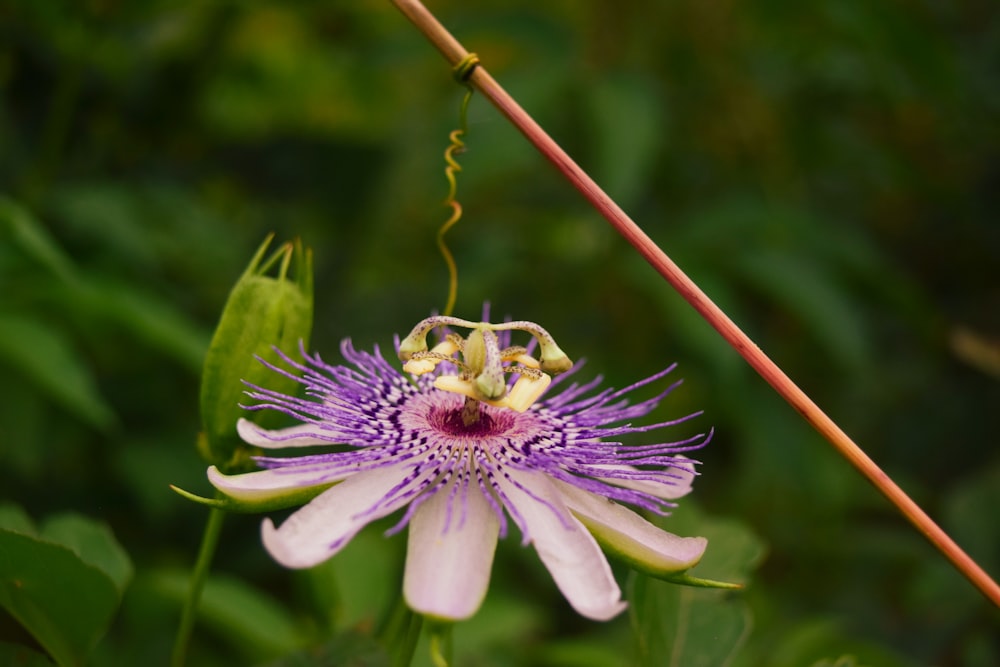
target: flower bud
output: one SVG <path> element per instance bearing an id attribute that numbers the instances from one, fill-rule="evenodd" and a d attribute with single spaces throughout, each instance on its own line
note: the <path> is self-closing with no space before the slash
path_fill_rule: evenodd
<path id="1" fill-rule="evenodd" d="M 265 260 L 263 259 L 273 238 L 273 233 L 265 240 L 231 291 L 205 358 L 200 393 L 200 402 L 203 430 L 199 438 L 199 451 L 206 460 L 227 472 L 239 466 L 246 453 L 236 431 L 237 420 L 247 415 L 239 404 L 248 402 L 244 395 L 245 383 L 264 386 L 281 393 L 294 394 L 299 386 L 294 380 L 276 374 L 261 363 L 261 359 L 274 363 L 278 358 L 273 348 L 280 349 L 294 359 L 299 358 L 299 346 L 307 347 L 313 319 L 313 279 L 311 250 L 303 249 L 301 242 L 285 243 Z M 273 427 L 280 416 L 272 411 L 259 411 L 249 416 L 264 427 Z M 294 278 L 289 276 L 289 269 L 294 258 Z M 265 275 L 276 265 L 277 276 Z"/>

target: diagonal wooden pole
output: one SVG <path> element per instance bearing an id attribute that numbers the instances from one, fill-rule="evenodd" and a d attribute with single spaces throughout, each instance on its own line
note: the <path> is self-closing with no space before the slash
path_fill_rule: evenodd
<path id="1" fill-rule="evenodd" d="M 1000 586 L 970 557 L 829 417 L 678 267 L 515 101 L 481 65 L 468 70 L 469 53 L 418 0 L 392 0 L 396 7 L 431 41 L 453 68 L 462 63 L 469 83 L 489 100 L 580 192 L 594 207 L 653 267 L 681 296 L 691 304 L 762 377 L 863 475 L 939 550 L 991 601 L 1000 608 Z"/>

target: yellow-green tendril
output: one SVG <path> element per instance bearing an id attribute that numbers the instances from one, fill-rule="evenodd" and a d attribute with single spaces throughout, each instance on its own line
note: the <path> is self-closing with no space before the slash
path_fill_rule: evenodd
<path id="1" fill-rule="evenodd" d="M 455 155 L 463 151 L 465 146 L 461 138 L 467 133 L 467 110 L 474 90 L 467 82 L 468 77 L 479 62 L 478 56 L 471 52 L 453 68 L 453 74 L 456 80 L 467 88 L 460 109 L 460 127 L 449 134 L 450 144 L 444 154 L 446 164 L 445 175 L 449 185 L 449 191 L 444 204 L 452 209 L 452 214 L 439 229 L 437 236 L 437 244 L 447 266 L 449 274 L 449 285 L 448 298 L 442 314 L 450 315 L 453 311 L 457 295 L 457 268 L 453 255 L 445 242 L 444 237 L 448 230 L 458 222 L 462 215 L 462 208 L 457 199 L 457 181 L 456 174 L 461 171 L 461 167 L 455 159 Z"/>

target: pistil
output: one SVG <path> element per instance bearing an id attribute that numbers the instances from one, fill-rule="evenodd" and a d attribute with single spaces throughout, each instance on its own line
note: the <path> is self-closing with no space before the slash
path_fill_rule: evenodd
<path id="1" fill-rule="evenodd" d="M 463 423 L 467 428 L 479 422 L 481 411 L 480 401 L 466 395 L 461 415 Z"/>

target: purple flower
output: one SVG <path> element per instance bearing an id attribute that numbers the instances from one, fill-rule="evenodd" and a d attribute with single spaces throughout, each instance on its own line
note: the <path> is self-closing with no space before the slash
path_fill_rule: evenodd
<path id="1" fill-rule="evenodd" d="M 306 399 L 255 387 L 247 394 L 261 403 L 250 408 L 280 410 L 302 423 L 272 432 L 241 419 L 238 432 L 247 443 L 267 449 L 326 445 L 320 454 L 280 458 L 257 457 L 261 471 L 225 476 L 213 466 L 208 472 L 211 484 L 233 499 L 252 503 L 311 491 L 312 499 L 277 527 L 267 518 L 262 525 L 263 545 L 278 562 L 293 569 L 315 566 L 336 554 L 367 524 L 402 509 L 402 516 L 390 533 L 409 526 L 404 585 L 405 600 L 418 613 L 455 621 L 473 615 L 486 595 L 496 543 L 515 523 L 525 545 L 532 544 L 566 599 L 583 616 L 597 620 L 611 619 L 626 607 L 600 545 L 646 572 L 667 577 L 682 573 L 697 563 L 706 548 L 706 539 L 677 537 L 656 527 L 624 504 L 662 514 L 691 489 L 695 462 L 681 454 L 705 445 L 711 433 L 669 443 L 622 444 L 622 435 L 651 432 L 683 422 L 701 413 L 641 427 L 628 423 L 647 414 L 680 383 L 675 382 L 651 398 L 630 405 L 626 396 L 669 375 L 674 366 L 621 390 L 600 389 L 601 377 L 580 385 L 570 380 L 577 370 L 541 327 L 523 321 L 496 325 L 439 317 L 426 320 L 398 345 L 405 373 L 386 361 L 377 348 L 371 353 L 355 350 L 348 340 L 340 348 L 349 365 L 333 366 L 303 352 L 304 364 L 282 359 L 293 371 L 273 369 L 304 384 Z M 472 329 L 467 339 L 452 333 L 431 351 L 425 346 L 427 332 L 442 325 Z M 541 358 L 530 356 L 535 347 L 503 347 L 517 328 L 533 335 Z"/>

